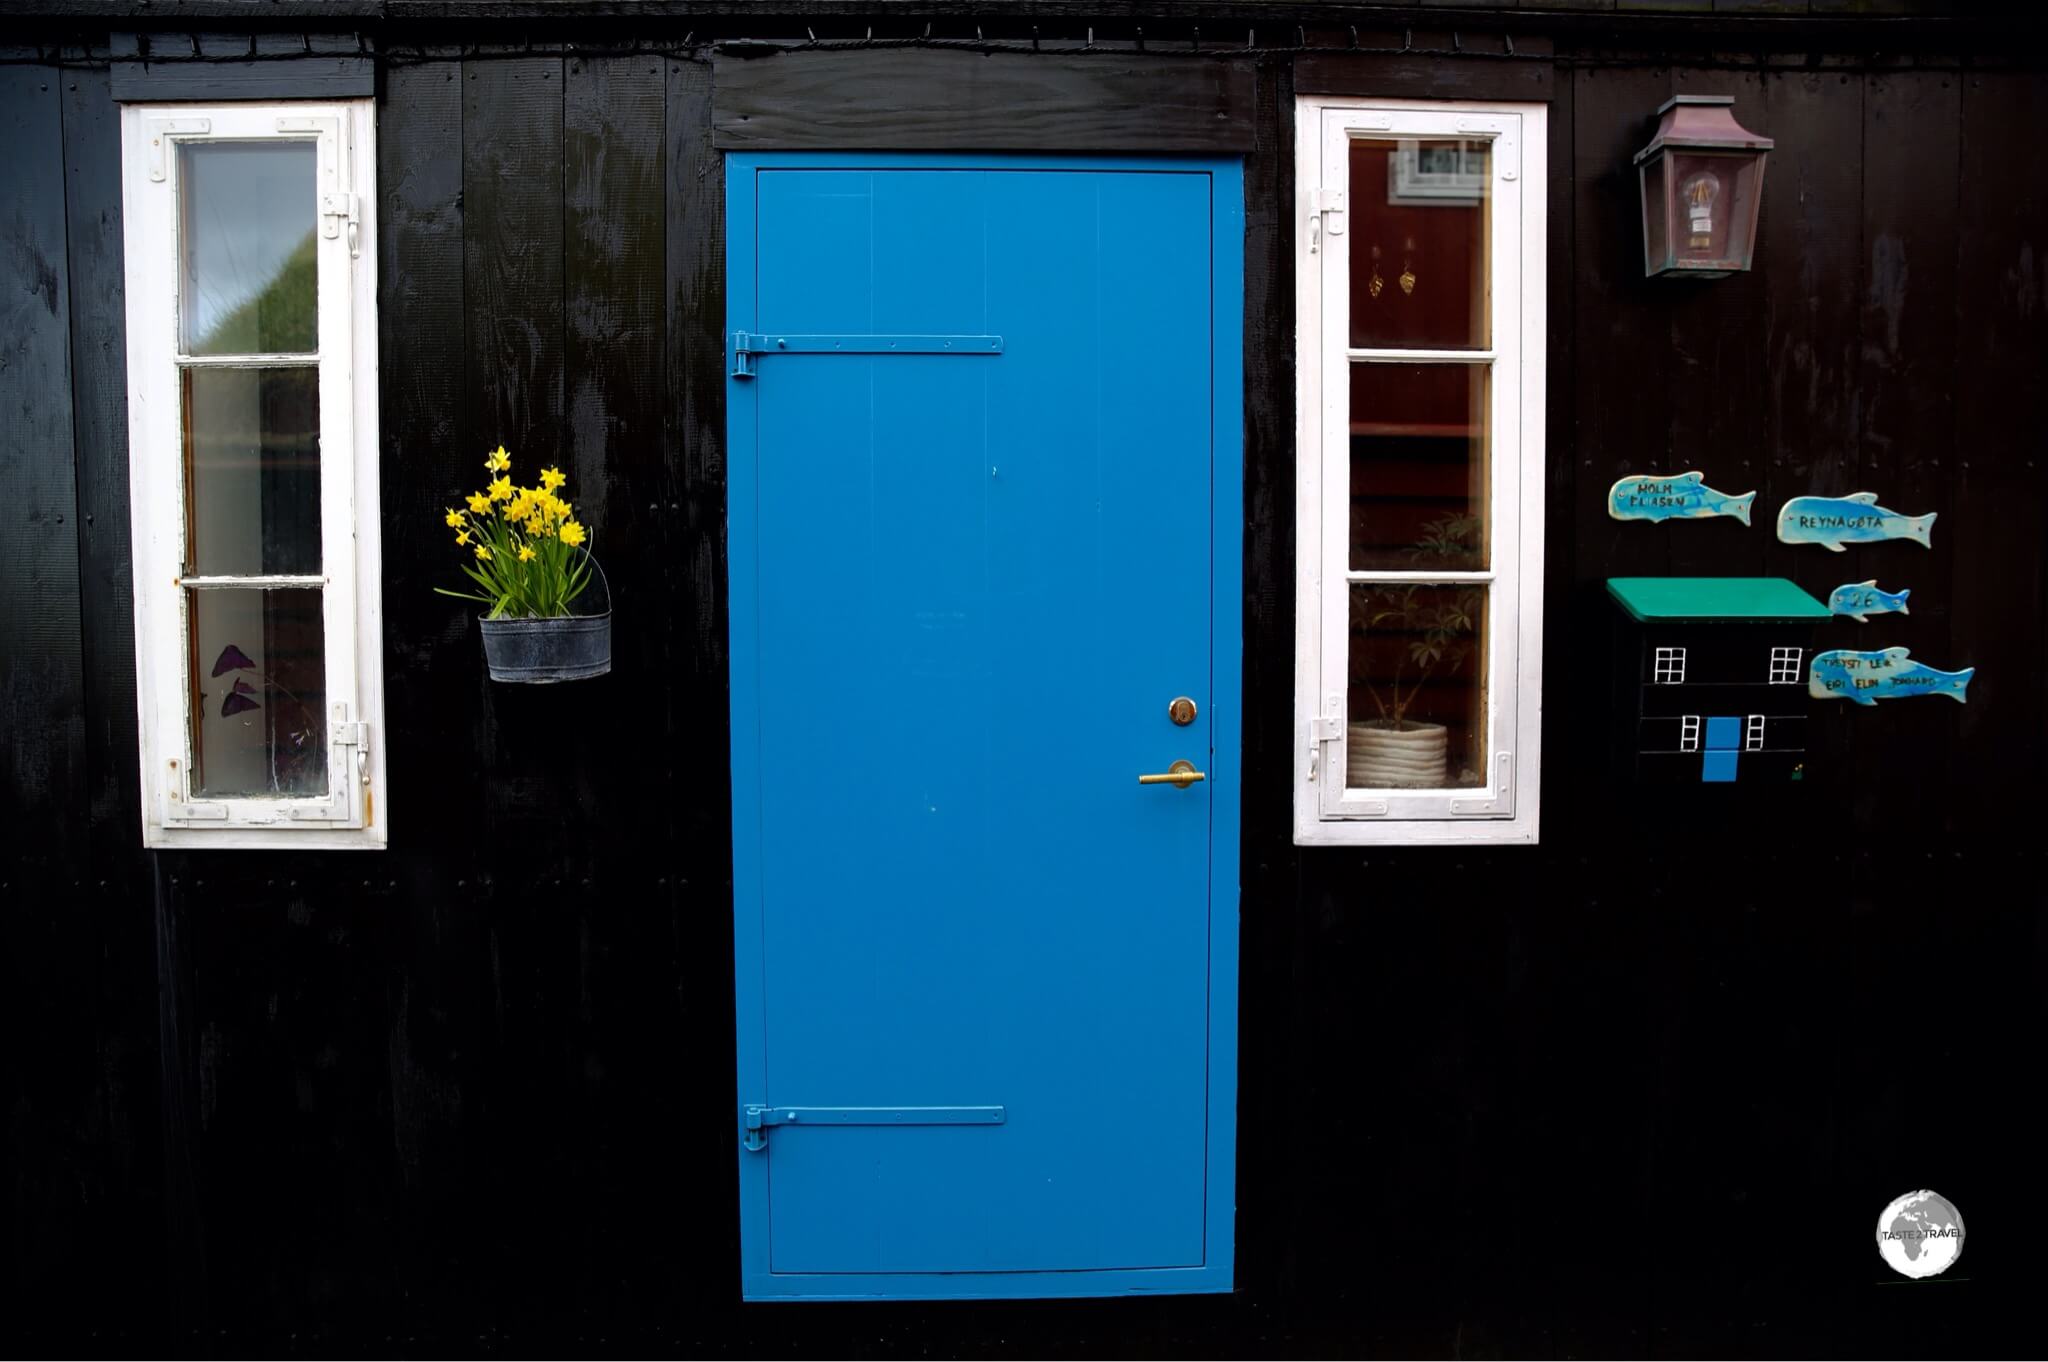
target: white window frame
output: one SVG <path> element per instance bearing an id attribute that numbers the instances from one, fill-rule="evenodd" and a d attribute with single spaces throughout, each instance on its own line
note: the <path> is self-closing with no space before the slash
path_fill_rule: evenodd
<path id="1" fill-rule="evenodd" d="M 1297 592 L 1294 841 L 1299 845 L 1534 843 L 1538 838 L 1542 649 L 1547 107 L 1542 104 L 1393 100 L 1310 95 L 1297 100 L 1295 201 L 1297 284 Z M 1348 143 L 1353 135 L 1377 139 L 1417 137 L 1491 140 L 1493 350 L 1349 350 Z M 1482 572 L 1349 572 L 1349 370 L 1354 354 L 1374 362 L 1491 362 L 1491 564 Z M 1354 578 L 1490 584 L 1486 670 L 1488 779 L 1482 788 L 1429 791 L 1346 789 L 1349 583 Z M 1385 183 L 1360 188 L 1385 194 Z"/>
<path id="2" fill-rule="evenodd" d="M 1695 715 L 1686 715 L 1681 718 L 1680 752 L 1685 753 L 1697 752 L 1701 749 L 1702 717 Z"/>
<path id="3" fill-rule="evenodd" d="M 1754 752 L 1763 750 L 1765 734 L 1765 716 L 1758 714 L 1746 715 L 1744 734 L 1744 751 Z"/>
<path id="4" fill-rule="evenodd" d="M 144 846 L 163 848 L 382 848 L 388 841 L 389 811 L 384 761 L 379 528 L 373 100 L 124 105 L 122 123 L 131 505 Z M 181 143 L 279 141 L 317 142 L 321 561 L 318 573 L 307 577 L 236 577 L 236 586 L 313 586 L 322 590 L 329 789 L 324 797 L 193 798 L 187 627 L 182 426 L 178 313 Z"/>
<path id="5" fill-rule="evenodd" d="M 1802 678 L 1804 657 L 1804 647 L 1772 646 L 1768 684 L 1799 684 Z"/>
<path id="6" fill-rule="evenodd" d="M 1679 685 L 1685 682 L 1687 663 L 1687 651 L 1685 647 L 1669 646 L 1659 646 L 1654 649 L 1653 660 L 1652 685 Z"/>

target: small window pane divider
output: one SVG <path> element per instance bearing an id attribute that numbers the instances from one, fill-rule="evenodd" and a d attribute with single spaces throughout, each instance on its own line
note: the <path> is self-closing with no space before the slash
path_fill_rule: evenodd
<path id="1" fill-rule="evenodd" d="M 1346 359 L 1353 363 L 1424 364 L 1434 363 L 1475 365 L 1493 363 L 1497 353 L 1491 349 L 1374 349 L 1347 349 Z"/>
<path id="2" fill-rule="evenodd" d="M 325 575 L 255 575 L 243 576 L 193 575 L 178 577 L 178 585 L 183 588 L 200 589 L 324 589 L 329 583 Z"/>
<path id="3" fill-rule="evenodd" d="M 274 354 L 214 355 L 197 356 L 181 355 L 175 357 L 176 364 L 182 368 L 243 368 L 318 367 L 321 358 L 318 352 L 309 351 Z"/>

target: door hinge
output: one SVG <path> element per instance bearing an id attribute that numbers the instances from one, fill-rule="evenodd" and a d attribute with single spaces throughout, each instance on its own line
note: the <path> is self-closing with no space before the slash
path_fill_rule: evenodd
<path id="1" fill-rule="evenodd" d="M 748 1103 L 743 1110 L 743 1147 L 754 1152 L 766 1147 L 765 1131 L 770 1127 L 788 1125 L 833 1126 L 891 1126 L 1000 1125 L 1006 1122 L 1006 1109 L 1001 1106 L 926 1107 L 881 1108 L 877 1107 L 779 1107 Z"/>
<path id="2" fill-rule="evenodd" d="M 757 356 L 776 354 L 909 354 L 981 356 L 1002 354 L 1004 342 L 1000 335 L 762 334 L 736 330 L 731 337 L 731 375 L 735 378 L 751 378 L 757 375 Z"/>

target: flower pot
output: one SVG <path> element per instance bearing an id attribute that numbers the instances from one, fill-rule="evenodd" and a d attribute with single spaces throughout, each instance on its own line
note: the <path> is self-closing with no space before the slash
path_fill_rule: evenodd
<path id="1" fill-rule="evenodd" d="M 605 608 L 601 614 L 538 618 L 479 618 L 488 675 L 495 681 L 541 684 L 592 678 L 611 671 L 612 647 L 612 599 L 601 567 L 596 570 L 605 591 Z"/>
<path id="2" fill-rule="evenodd" d="M 1347 741 L 1347 787 L 1352 788 L 1442 788 L 1448 785 L 1447 730 L 1444 725 L 1424 722 L 1407 722 L 1397 728 L 1383 726 L 1376 722 L 1349 723 Z"/>

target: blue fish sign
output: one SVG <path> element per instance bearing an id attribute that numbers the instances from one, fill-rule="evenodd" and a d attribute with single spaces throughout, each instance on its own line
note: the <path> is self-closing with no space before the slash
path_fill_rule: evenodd
<path id="1" fill-rule="evenodd" d="M 1827 606 L 1832 614 L 1849 617 L 1866 623 L 1870 614 L 1896 613 L 1909 615 L 1908 600 L 1910 588 L 1892 594 L 1877 588 L 1875 578 L 1861 583 L 1838 586 L 1830 595 Z"/>
<path id="2" fill-rule="evenodd" d="M 1673 519 L 1727 516 L 1739 519 L 1744 526 L 1750 525 L 1754 491 L 1734 497 L 1704 485 L 1702 472 L 1692 471 L 1670 476 L 1632 476 L 1618 480 L 1609 491 L 1608 512 L 1613 519 L 1659 522 Z"/>
<path id="3" fill-rule="evenodd" d="M 1799 496 L 1791 499 L 1782 506 L 1777 522 L 1777 539 L 1788 544 L 1816 543 L 1840 553 L 1846 543 L 1871 543 L 1894 539 L 1909 539 L 1931 549 L 1931 528 L 1937 513 L 1914 517 L 1901 514 L 1876 504 L 1877 493 L 1857 492 L 1844 497 Z"/>
<path id="4" fill-rule="evenodd" d="M 1848 698 L 1861 705 L 1874 705 L 1877 700 L 1941 694 L 1966 704 L 1966 688 L 1975 673 L 1974 667 L 1955 672 L 1940 671 L 1911 660 L 1908 648 L 1894 647 L 1875 651 L 1832 650 L 1814 656 L 1809 675 L 1809 696 L 1818 699 Z"/>

